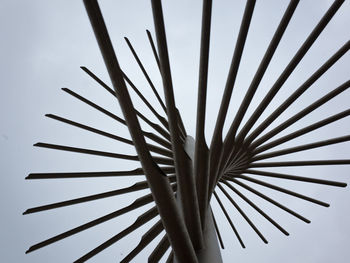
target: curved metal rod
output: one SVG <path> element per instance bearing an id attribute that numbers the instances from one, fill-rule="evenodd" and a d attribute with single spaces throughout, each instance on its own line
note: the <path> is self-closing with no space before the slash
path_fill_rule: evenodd
<path id="1" fill-rule="evenodd" d="M 323 165 L 350 165 L 350 159 L 342 159 L 338 160 L 316 160 L 298 161 L 294 161 L 274 162 L 259 162 L 250 164 L 249 167 L 272 167 L 291 166 L 304 166 Z"/>

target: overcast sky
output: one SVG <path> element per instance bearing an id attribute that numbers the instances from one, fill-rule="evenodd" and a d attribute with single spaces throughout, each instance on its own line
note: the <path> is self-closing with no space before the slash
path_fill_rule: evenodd
<path id="1" fill-rule="evenodd" d="M 126 128 L 64 93 L 60 88 L 68 87 L 118 115 L 122 115 L 116 100 L 95 83 L 78 67 L 85 65 L 106 82 L 110 82 L 83 5 L 82 1 L 2 0 L 0 4 L 0 72 L 1 76 L 0 117 L 0 140 L 2 179 L 0 186 L 1 219 L 0 230 L 0 256 L 2 262 L 70 262 L 78 258 L 123 229 L 135 220 L 149 205 L 27 255 L 23 254 L 31 245 L 124 206 L 147 191 L 87 203 L 26 216 L 21 215 L 27 208 L 124 187 L 144 178 L 117 178 L 82 180 L 24 181 L 29 172 L 129 170 L 140 166 L 135 162 L 35 148 L 33 144 L 39 141 L 128 154 L 136 153 L 131 147 L 46 118 L 43 114 L 52 113 L 122 136 L 129 138 Z M 255 187 L 307 217 L 313 222 L 308 225 L 256 197 L 246 194 L 291 233 L 288 238 L 235 196 L 234 197 L 269 241 L 268 245 L 264 244 L 221 194 L 223 200 L 247 247 L 243 251 L 215 201 L 213 206 L 226 247 L 222 252 L 224 262 L 282 262 L 286 263 L 303 262 L 311 263 L 348 262 L 350 235 L 350 190 L 303 183 L 266 180 L 332 204 L 328 209 L 259 187 Z M 189 134 L 194 136 L 197 90 L 201 10 L 201 1 L 164 1 L 164 11 L 176 102 Z M 129 37 L 159 91 L 163 95 L 159 73 L 144 30 L 148 29 L 154 34 L 150 0 L 124 1 L 100 0 L 100 5 L 121 66 L 160 113 L 161 109 L 126 45 L 123 36 Z M 214 1 L 207 109 L 206 136 L 209 144 L 214 126 L 245 3 L 243 0 L 227 1 Z M 259 0 L 256 5 L 227 120 L 230 124 L 289 1 L 273 0 Z M 350 0 L 345 2 L 272 102 L 258 123 L 283 101 L 350 38 Z M 325 0 L 301 0 L 247 114 L 249 116 L 333 1 Z M 350 54 L 346 54 L 273 124 L 273 127 L 349 79 Z M 94 257 L 90 262 L 113 262 L 121 260 L 138 242 L 141 236 L 153 224 L 149 224 Z M 350 93 L 347 91 L 286 130 L 282 135 L 349 108 Z M 287 168 L 277 170 L 285 173 L 349 182 L 349 170 L 346 166 Z M 284 160 L 331 159 L 350 158 L 349 142 L 280 158 Z M 349 134 L 350 120 L 345 119 L 285 144 L 281 148 Z M 143 104 L 132 94 L 136 108 L 151 116 Z M 147 249 L 135 258 L 135 262 L 144 262 L 152 249 Z"/>

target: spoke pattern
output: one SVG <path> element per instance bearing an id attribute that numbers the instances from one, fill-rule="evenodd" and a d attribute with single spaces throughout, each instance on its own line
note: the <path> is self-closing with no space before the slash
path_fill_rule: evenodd
<path id="1" fill-rule="evenodd" d="M 324 207 L 330 207 L 328 203 L 279 185 L 280 181 L 297 182 L 327 186 L 347 187 L 345 182 L 317 178 L 313 176 L 290 173 L 289 167 L 350 165 L 350 159 L 314 159 L 277 159 L 286 156 L 295 156 L 305 151 L 350 142 L 350 135 L 328 138 L 294 146 L 273 148 L 344 119 L 350 115 L 350 108 L 337 113 L 332 112 L 322 119 L 316 119 L 310 124 L 279 137 L 279 135 L 338 96 L 344 96 L 350 85 L 350 81 L 332 84 L 323 97 L 317 99 L 282 122 L 278 118 L 345 55 L 350 48 L 349 40 L 320 66 L 315 65 L 316 70 L 264 119 L 258 122 L 266 109 L 344 3 L 344 0 L 335 0 L 278 77 L 265 96 L 257 105 L 253 105 L 254 97 L 280 43 L 288 27 L 293 21 L 293 16 L 298 10 L 299 0 L 290 0 L 243 98 L 239 100 L 233 94 L 241 62 L 245 59 L 244 52 L 254 15 L 259 9 L 255 10 L 256 0 L 247 0 L 239 29 L 213 134 L 208 146 L 205 136 L 206 110 L 209 71 L 209 57 L 212 14 L 212 0 L 203 0 L 199 61 L 196 139 L 188 136 L 175 100 L 175 85 L 172 78 L 163 10 L 161 0 L 151 0 L 155 32 L 155 42 L 150 31 L 146 30 L 151 54 L 158 67 L 164 93 L 164 103 L 146 68 L 147 64 L 136 51 L 130 40 L 125 37 L 126 42 L 136 63 L 157 101 L 157 105 L 152 104 L 128 76 L 120 67 L 98 4 L 96 0 L 83 0 L 112 83 L 111 87 L 85 66 L 80 67 L 92 79 L 119 102 L 124 117 L 120 117 L 81 95 L 67 88 L 61 90 L 129 129 L 130 139 L 54 114 L 45 114 L 46 117 L 112 140 L 135 147 L 136 155 L 85 148 L 39 142 L 33 145 L 37 147 L 97 156 L 138 162 L 138 168 L 127 170 L 59 172 L 31 173 L 25 178 L 29 180 L 46 179 L 93 179 L 116 177 L 126 177 L 133 178 L 130 186 L 42 205 L 27 209 L 23 214 L 31 214 L 128 194 L 147 189 L 148 193 L 134 200 L 126 206 L 35 244 L 25 252 L 29 253 L 140 208 L 154 202 L 153 206 L 141 214 L 128 227 L 111 234 L 109 238 L 75 261 L 83 263 L 140 228 L 144 233 L 140 240 L 120 262 L 131 262 L 163 232 L 161 238 L 148 255 L 148 262 L 201 262 L 212 243 L 208 238 L 210 230 L 217 250 L 224 249 L 220 213 L 229 225 L 240 246 L 245 249 L 243 232 L 229 211 L 235 210 L 264 243 L 269 243 L 259 228 L 259 218 L 267 221 L 285 236 L 289 236 L 289 232 L 260 203 L 262 199 L 305 223 L 311 223 L 309 219 L 270 196 L 275 192 Z M 128 89 L 135 93 L 156 120 L 156 123 L 134 107 Z M 241 101 L 225 136 L 223 131 L 232 96 L 235 104 Z M 258 217 L 253 218 L 239 202 L 246 204 Z M 138 120 L 143 121 L 151 131 L 143 131 Z M 134 181 L 135 176 L 146 176 L 142 181 Z M 278 125 L 271 129 L 271 124 L 278 121 Z M 249 107 L 255 107 L 249 117 Z M 263 193 L 264 189 L 270 189 L 269 194 Z M 171 254 L 163 258 L 169 249 Z M 221 257 L 213 261 L 222 262 Z M 156 217 L 157 221 L 150 223 Z"/>

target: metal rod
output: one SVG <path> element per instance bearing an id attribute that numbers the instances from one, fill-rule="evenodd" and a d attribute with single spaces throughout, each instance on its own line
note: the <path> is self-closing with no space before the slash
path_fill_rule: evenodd
<path id="1" fill-rule="evenodd" d="M 157 208 L 158 207 L 153 207 L 145 212 L 136 219 L 134 223 L 133 223 L 129 226 L 100 245 L 83 256 L 74 262 L 84 262 L 91 258 L 100 252 L 112 245 L 116 242 L 120 240 L 122 238 L 126 236 L 145 224 L 158 215 Z"/>
<path id="2" fill-rule="evenodd" d="M 95 128 L 79 123 L 73 121 L 53 114 L 46 114 L 45 116 L 70 125 L 98 134 L 118 141 L 131 145 L 133 145 L 133 141 L 104 131 Z M 148 143 L 147 146 L 150 151 L 172 158 L 172 152 L 168 150 Z"/>
<path id="3" fill-rule="evenodd" d="M 154 42 L 151 34 L 149 30 L 146 30 L 146 31 L 148 38 L 149 42 L 151 46 L 154 57 L 158 66 L 159 70 L 161 70 L 160 63 L 156 48 L 154 44 Z"/>
<path id="4" fill-rule="evenodd" d="M 346 183 L 333 181 L 328 180 L 318 179 L 308 177 L 304 177 L 286 174 L 270 172 L 265 171 L 248 169 L 249 170 L 245 170 L 245 173 L 257 175 L 266 176 L 274 178 L 286 179 L 290 180 L 306 182 L 321 184 L 332 186 L 341 187 L 346 187 L 347 185 Z"/>
<path id="5" fill-rule="evenodd" d="M 350 141 L 350 135 L 346 135 L 348 136 L 343 136 L 325 140 L 318 141 L 313 143 L 306 144 L 293 147 L 287 148 L 280 150 L 267 153 L 254 156 L 251 160 L 253 162 L 259 160 L 261 160 L 275 157 L 284 155 L 298 152 L 312 149 L 331 145 L 339 143 L 342 143 Z"/>
<path id="6" fill-rule="evenodd" d="M 167 108 L 164 104 L 164 103 L 160 97 L 153 83 L 150 78 L 141 61 L 138 56 L 133 47 L 128 39 L 129 38 L 124 37 L 125 40 L 135 59 L 146 79 L 148 83 L 155 95 L 158 101 L 162 107 L 165 113 L 167 113 Z"/>
<path id="7" fill-rule="evenodd" d="M 234 206 L 237 210 L 247 222 L 256 233 L 266 245 L 268 242 L 266 239 L 254 224 L 244 212 L 232 198 L 224 188 L 219 184 L 218 185 L 219 189 L 222 191 L 227 198 Z M 215 192 L 214 190 L 214 194 L 215 196 Z"/>
<path id="8" fill-rule="evenodd" d="M 148 101 L 137 88 L 124 72 L 123 71 L 123 76 L 125 80 L 135 92 L 138 96 L 150 110 L 164 126 L 165 127 L 167 128 L 168 125 L 166 119 L 159 114 Z M 102 86 L 107 86 L 104 82 L 99 79 L 96 75 L 87 68 L 83 66 L 80 68 L 85 72 Z M 112 91 L 114 96 L 114 94 L 115 94 L 113 90 L 108 87 L 108 91 Z"/>
<path id="9" fill-rule="evenodd" d="M 225 216 L 231 227 L 237 238 L 239 242 L 243 249 L 245 246 L 241 238 L 232 221 L 230 217 L 225 208 L 220 199 L 216 193 L 215 191 L 214 193 L 215 199 L 216 199 L 219 204 L 219 205 Z"/>
<path id="10" fill-rule="evenodd" d="M 284 234 L 287 236 L 290 234 L 281 226 L 256 205 L 244 195 L 234 187 L 227 182 L 222 182 L 240 197 L 252 207 L 266 219 L 278 229 Z M 218 186 L 219 185 L 222 187 L 219 182 Z"/>
<path id="11" fill-rule="evenodd" d="M 238 136 L 239 140 L 243 140 L 253 126 L 280 89 L 285 82 L 292 73 L 307 52 L 311 47 L 340 7 L 344 2 L 346 0 L 336 0 L 321 19 L 305 41 L 294 56 L 277 80 L 271 88 L 268 93 L 261 102 L 256 108 L 254 112 L 249 119 L 242 128 Z"/>
<path id="12" fill-rule="evenodd" d="M 30 247 L 25 253 L 29 253 L 33 251 L 41 248 L 68 237 L 80 232 L 97 225 L 117 217 L 138 208 L 152 202 L 153 200 L 152 196 L 153 195 L 149 194 L 144 196 L 137 199 L 131 204 L 118 210 L 101 217 L 79 226 L 69 230 L 65 232 L 50 238 L 46 240 L 36 244 Z"/>
<path id="13" fill-rule="evenodd" d="M 197 186 L 197 192 L 199 208 L 202 226 L 205 224 L 206 213 L 208 204 L 208 190 L 209 184 L 208 163 L 209 151 L 205 139 L 204 131 L 205 129 L 205 117 L 206 107 L 207 87 L 208 71 L 209 57 L 210 33 L 212 5 L 212 0 L 204 0 L 202 10 L 202 19 L 201 40 L 200 55 L 199 70 L 198 91 L 197 110 L 195 150 L 194 159 L 194 175 Z"/>
<path id="14" fill-rule="evenodd" d="M 166 263 L 173 263 L 174 259 L 174 254 L 173 250 L 172 250 L 169 255 L 166 261 Z"/>
<path id="15" fill-rule="evenodd" d="M 151 242 L 164 230 L 161 220 L 160 220 L 155 224 L 142 236 L 141 240 L 135 248 L 125 257 L 119 262 L 121 263 L 125 263 L 129 262 L 143 249 Z"/>
<path id="16" fill-rule="evenodd" d="M 74 92 L 67 88 L 62 88 L 62 90 L 83 102 L 92 107 L 103 113 L 113 119 L 124 125 L 127 125 L 125 120 L 106 110 L 96 104 Z M 152 133 L 142 131 L 142 134 L 146 137 L 169 149 L 171 149 L 171 144 L 167 141 L 160 137 Z"/>
<path id="17" fill-rule="evenodd" d="M 329 69 L 350 49 L 350 41 L 348 41 L 330 58 L 316 71 L 296 90 L 271 114 L 254 130 L 251 133 L 245 140 L 245 144 L 249 144 L 257 137 L 275 120 L 293 103 L 309 88 Z"/>
<path id="18" fill-rule="evenodd" d="M 24 179 L 58 179 L 79 178 L 95 178 L 106 177 L 127 176 L 137 176 L 144 175 L 144 172 L 142 168 L 137 168 L 132 170 L 126 171 L 113 171 L 91 172 L 79 172 L 57 173 L 31 173 Z M 160 168 L 164 174 L 170 173 L 174 173 L 176 168 L 172 167 L 160 167 Z"/>
<path id="19" fill-rule="evenodd" d="M 212 218 L 213 220 L 216 233 L 221 247 L 223 249 L 225 248 L 224 245 L 221 234 L 220 233 L 217 223 L 216 218 L 215 220 L 214 212 L 213 214 L 212 210 L 210 210 L 211 212 Z"/>
<path id="20" fill-rule="evenodd" d="M 85 202 L 93 201 L 101 199 L 115 196 L 141 190 L 146 189 L 148 188 L 148 184 L 147 181 L 143 181 L 134 184 L 131 186 L 119 189 L 101 193 L 87 196 L 73 199 L 59 202 L 27 209 L 23 214 L 28 214 L 40 212 L 67 206 L 84 203 Z M 170 178 L 168 179 L 172 182 L 176 181 L 175 180 L 175 177 Z"/>
<path id="21" fill-rule="evenodd" d="M 170 244 L 166 234 L 165 233 L 163 237 L 156 247 L 152 252 L 148 258 L 148 263 L 158 263 L 170 246 Z"/>
<path id="22" fill-rule="evenodd" d="M 234 183 L 251 192 L 258 196 L 274 205 L 290 214 L 306 223 L 310 223 L 311 221 L 298 213 L 292 210 L 271 198 L 265 195 L 244 183 L 234 178 L 231 178 L 227 176 L 224 176 L 223 179 L 221 179 L 222 182 L 226 182 L 226 180 L 228 180 Z"/>
<path id="23" fill-rule="evenodd" d="M 350 163 L 350 159 L 342 159 L 338 160 L 317 160 L 299 161 L 295 161 L 275 162 L 263 162 L 253 163 L 248 166 L 250 167 L 272 167 L 291 166 L 304 166 L 323 165 L 349 165 Z"/>
<path id="24" fill-rule="evenodd" d="M 251 83 L 249 87 L 234 119 L 230 127 L 225 140 L 227 145 L 227 147 L 232 147 L 238 127 L 239 127 L 244 116 L 262 79 L 276 50 L 289 23 L 300 0 L 291 0 L 277 28 L 263 57 Z"/>
<path id="25" fill-rule="evenodd" d="M 248 0 L 246 4 L 240 27 L 239 34 L 236 43 L 235 48 L 226 82 L 223 96 L 221 102 L 218 115 L 215 126 L 214 132 L 212 138 L 210 147 L 209 160 L 210 165 L 209 170 L 209 200 L 212 192 L 216 183 L 220 166 L 225 161 L 221 159 L 224 158 L 226 153 L 223 153 L 223 142 L 222 135 L 224 124 L 226 117 L 231 97 L 235 82 L 241 59 L 244 47 L 250 24 L 256 1 L 254 0 Z"/>
<path id="26" fill-rule="evenodd" d="M 264 135 L 254 142 L 251 146 L 251 148 L 257 147 L 273 137 L 293 124 L 313 111 L 332 99 L 343 92 L 347 90 L 350 86 L 350 80 L 344 83 L 335 89 L 325 95 L 310 105 L 291 117 Z"/>
<path id="27" fill-rule="evenodd" d="M 40 142 L 35 144 L 32 146 L 47 148 L 51 149 L 67 151 L 72 152 L 87 154 L 95 155 L 99 156 L 115 158 L 129 160 L 139 161 L 139 159 L 138 155 L 128 155 L 116 153 L 100 151 L 81 148 L 67 146 L 44 143 L 43 143 Z M 165 158 L 161 157 L 153 157 L 153 160 L 157 163 L 162 164 L 173 165 L 174 163 L 172 159 Z"/>
<path id="28" fill-rule="evenodd" d="M 254 155 L 263 152 L 272 148 L 276 146 L 296 138 L 310 132 L 323 127 L 336 121 L 346 117 L 350 115 L 350 109 L 346 110 L 331 116 L 325 119 L 319 121 L 308 126 L 298 130 L 294 132 L 279 138 L 269 143 L 263 145 L 255 149 L 252 153 Z"/>
<path id="29" fill-rule="evenodd" d="M 198 203 L 196 188 L 194 177 L 190 175 L 191 171 L 186 163 L 191 160 L 186 160 L 187 156 L 181 144 L 178 126 L 178 121 L 171 75 L 169 58 L 167 44 L 161 0 L 152 0 L 152 9 L 158 49 L 160 61 L 165 98 L 170 132 L 176 172 L 177 177 L 178 189 L 182 209 L 187 227 L 194 249 L 200 249 L 203 244 L 203 240 L 200 217 Z M 197 260 L 194 251 L 186 257 L 186 262 L 196 262 Z M 177 252 L 173 247 L 177 260 L 182 261 L 178 255 Z"/>
<path id="30" fill-rule="evenodd" d="M 134 109 L 136 113 L 136 115 L 142 119 L 142 120 L 159 133 L 168 140 L 170 140 L 170 136 L 168 132 L 162 128 L 157 124 L 156 124 L 151 121 L 140 112 L 138 110 Z M 109 86 L 94 74 L 91 71 L 90 73 L 86 72 L 107 91 L 112 95 L 118 99 L 118 92 L 109 87 Z M 133 89 L 134 91 L 137 90 L 135 86 L 121 69 L 119 69 L 122 74 L 123 77 Z M 165 120 L 164 118 L 163 121 L 160 117 L 161 124 L 166 125 L 163 123 Z M 125 84 L 123 80 L 124 86 Z M 139 95 L 139 93 L 136 94 Z"/>
<path id="31" fill-rule="evenodd" d="M 119 100 L 120 105 L 128 125 L 129 130 L 143 168 L 150 186 L 151 191 L 158 208 L 159 213 L 173 249 L 178 258 L 186 260 L 190 263 L 196 263 L 195 254 L 191 242 L 184 220 L 179 210 L 169 182 L 157 165 L 154 161 L 147 148 L 131 99 L 127 89 L 113 48 L 99 7 L 96 0 L 84 0 L 85 6 L 108 71 Z M 171 128 L 172 123 L 169 123 Z"/>
<path id="32" fill-rule="evenodd" d="M 153 54 L 157 63 L 160 73 L 161 74 L 162 74 L 161 71 L 160 63 L 156 48 L 154 44 L 154 42 L 151 33 L 150 34 L 149 30 L 146 30 L 148 38 L 152 48 Z M 182 118 L 177 108 L 176 107 L 178 120 L 178 125 L 181 133 L 181 137 L 185 138 L 187 135 L 186 130 L 183 123 Z"/>
<path id="33" fill-rule="evenodd" d="M 303 195 L 287 189 L 268 183 L 254 178 L 249 177 L 245 175 L 243 176 L 237 176 L 235 177 L 240 178 L 263 186 L 280 192 L 299 198 L 316 204 L 322 206 L 327 207 L 331 206 L 329 204 L 319 200 Z"/>

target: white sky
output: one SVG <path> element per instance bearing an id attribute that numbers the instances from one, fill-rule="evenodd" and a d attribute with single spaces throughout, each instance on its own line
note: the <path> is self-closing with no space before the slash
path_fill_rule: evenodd
<path id="1" fill-rule="evenodd" d="M 82 1 L 30 1 L 2 0 L 0 4 L 0 68 L 2 84 L 0 100 L 0 140 L 2 179 L 0 190 L 1 219 L 0 234 L 0 254 L 3 262 L 72 262 L 134 221 L 143 208 L 27 255 L 23 254 L 31 245 L 128 204 L 146 191 L 26 216 L 21 215 L 27 208 L 131 185 L 136 180 L 125 178 L 78 180 L 25 181 L 24 177 L 31 172 L 126 170 L 139 167 L 133 162 L 35 148 L 31 145 L 39 141 L 128 154 L 134 153 L 133 148 L 45 118 L 43 114 L 52 113 L 129 138 L 127 129 L 64 93 L 59 89 L 66 86 L 121 116 L 121 111 L 115 100 L 79 69 L 80 65 L 86 66 L 108 83 L 108 77 L 84 8 Z M 265 246 L 228 203 L 224 201 L 248 249 L 242 250 L 215 202 L 214 206 L 226 247 L 222 252 L 224 262 L 309 262 L 313 263 L 348 262 L 348 251 L 350 239 L 350 190 L 307 184 L 278 181 L 280 185 L 331 203 L 328 209 L 261 188 L 257 188 L 309 218 L 313 222 L 308 225 L 258 199 L 247 195 L 290 232 L 287 238 L 264 219 L 238 200 L 270 243 Z M 199 52 L 201 1 L 164 1 L 164 11 L 176 101 L 189 134 L 194 135 Z M 129 76 L 156 108 L 162 112 L 122 38 L 128 36 L 145 65 L 158 90 L 162 94 L 160 77 L 144 29 L 154 32 L 150 1 L 123 1 L 101 0 L 100 4 L 120 63 Z M 214 1 L 207 110 L 206 136 L 209 143 L 214 125 L 245 3 L 243 0 L 231 1 Z M 259 0 L 256 5 L 228 116 L 228 123 L 231 121 L 289 1 L 271 0 Z M 263 97 L 332 2 L 324 0 L 301 0 L 253 101 L 253 106 L 248 109 L 248 116 Z M 285 99 L 350 38 L 350 2 L 346 1 L 262 116 L 261 120 Z M 349 79 L 350 54 L 346 54 L 295 103 L 275 124 L 297 112 Z M 290 132 L 348 108 L 350 95 L 347 91 L 297 123 L 281 135 Z M 114 262 L 123 258 L 137 243 L 142 234 L 149 228 L 145 227 L 102 252 L 89 262 Z M 349 168 L 343 166 L 335 167 L 308 167 L 279 170 L 292 174 L 349 182 Z M 321 149 L 283 157 L 287 160 L 350 158 L 349 142 Z M 345 119 L 284 145 L 295 145 L 349 134 L 350 120 Z M 150 248 L 135 258 L 135 262 L 145 262 Z M 136 108 L 144 110 L 143 104 L 135 98 Z"/>

